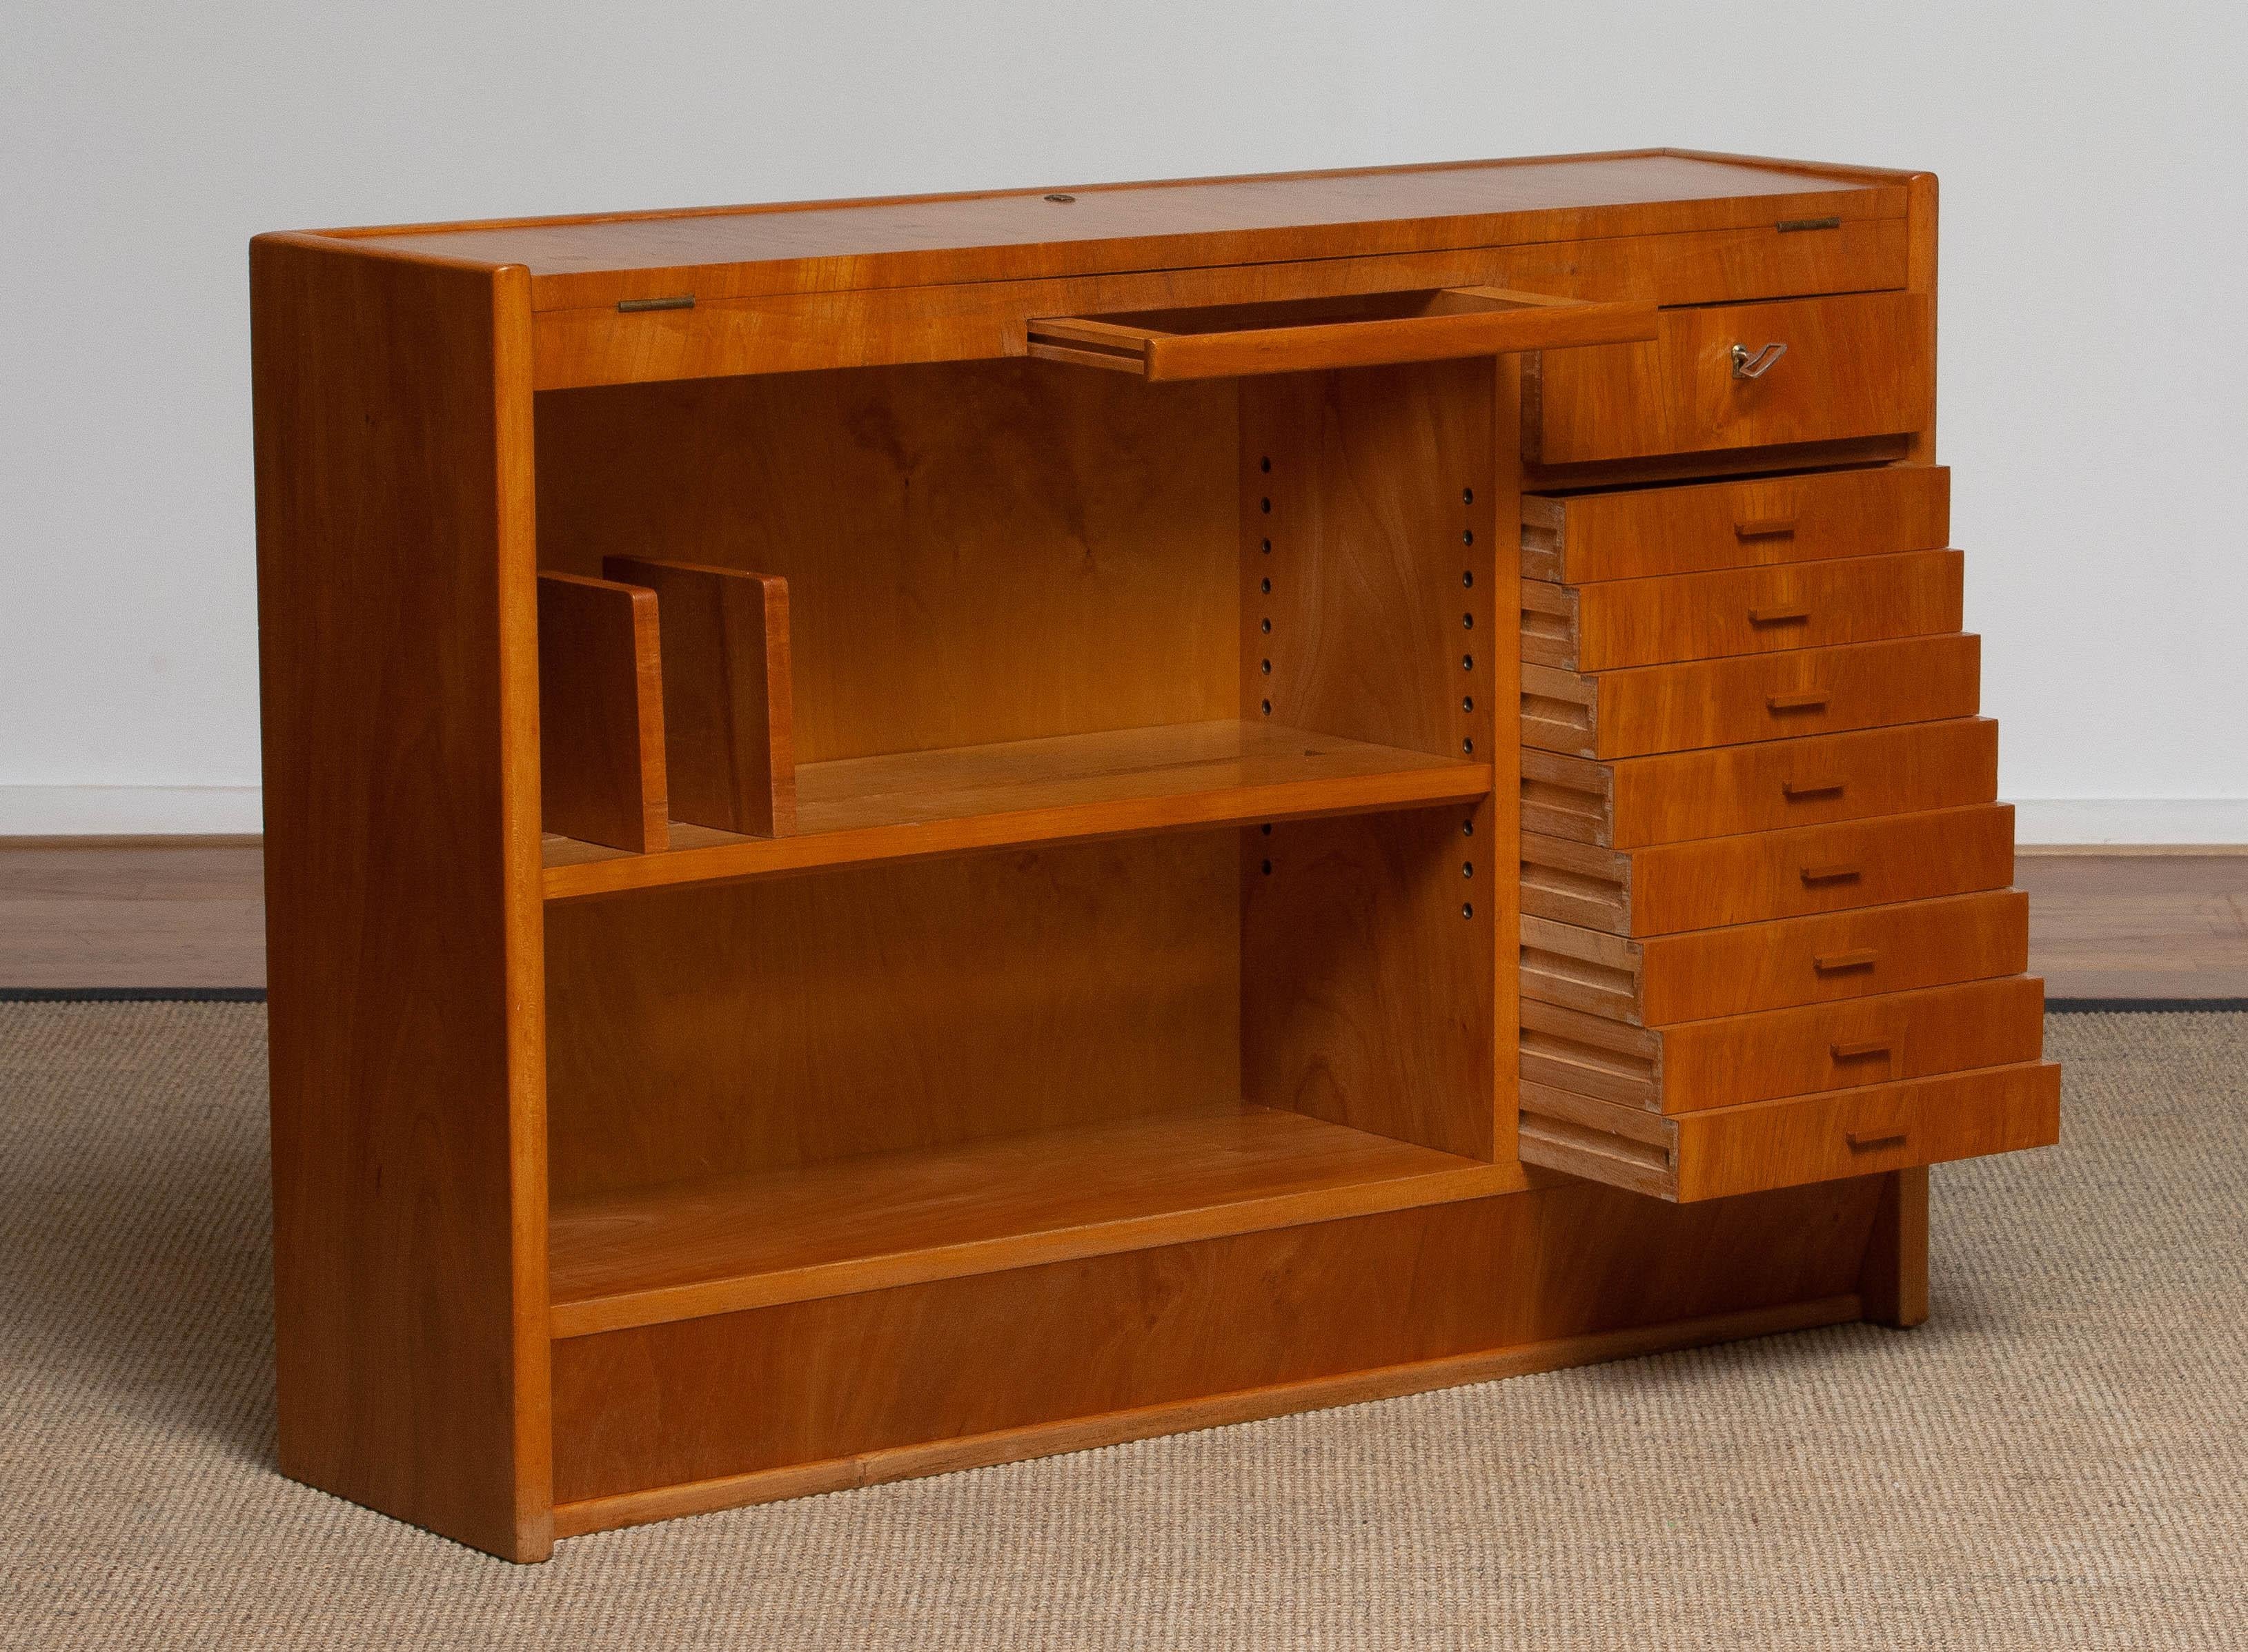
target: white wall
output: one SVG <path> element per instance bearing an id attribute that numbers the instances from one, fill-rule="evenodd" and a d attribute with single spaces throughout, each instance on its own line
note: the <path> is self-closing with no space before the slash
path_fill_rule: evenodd
<path id="1" fill-rule="evenodd" d="M 1986 632 L 1986 708 L 2003 718 L 2006 793 L 2094 805 L 2025 814 L 2025 839 L 2248 840 L 2248 588 L 2240 540 L 2248 515 L 2248 10 L 2234 3 L 2037 8 L 1912 3 L 1554 4 L 476 4 L 428 0 L 182 6 L 9 2 L 0 49 L 0 831 L 255 829 L 257 763 L 244 241 L 263 229 L 1100 181 L 1669 144 L 1936 169 L 1944 183 L 1941 448 L 1956 470 L 1955 538 L 1969 550 L 1969 625 Z"/>

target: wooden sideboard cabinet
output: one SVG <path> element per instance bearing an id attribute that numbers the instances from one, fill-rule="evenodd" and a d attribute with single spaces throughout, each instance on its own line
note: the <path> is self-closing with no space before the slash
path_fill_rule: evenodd
<path id="1" fill-rule="evenodd" d="M 2058 1103 L 1977 676 L 1935 445 L 1936 182 L 1929 175 L 1665 151 L 1363 172 L 261 236 L 250 247 L 267 831 L 281 1467 L 290 1475 L 504 1557 L 542 1559 L 559 1535 L 1439 1386 L 1855 1318 L 1906 1326 L 1925 1316 L 1929 1164 L 2053 1141 Z"/>

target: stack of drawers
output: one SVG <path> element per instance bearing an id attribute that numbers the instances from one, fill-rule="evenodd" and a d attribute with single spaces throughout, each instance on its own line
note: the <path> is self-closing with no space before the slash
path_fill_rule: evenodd
<path id="1" fill-rule="evenodd" d="M 1996 799 L 1996 724 L 1978 716 L 1978 638 L 1961 633 L 1961 555 L 1949 547 L 1949 474 L 1926 465 L 1878 463 L 1525 496 L 1522 544 L 1521 1155 L 1524 1161 L 1679 1202 L 1894 1170 L 2052 1142 L 2058 1135 L 2058 1069 L 2041 1057 L 2042 983 L 2026 976 L 2026 897 L 2012 889 L 2012 817 Z"/>

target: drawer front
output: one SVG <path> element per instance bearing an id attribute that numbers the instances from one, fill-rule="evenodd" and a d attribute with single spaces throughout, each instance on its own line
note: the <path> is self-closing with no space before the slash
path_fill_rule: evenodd
<path id="1" fill-rule="evenodd" d="M 1519 977 L 1522 997 L 1640 1025 L 1658 1026 L 2025 973 L 2027 963 L 2027 896 L 2007 889 L 1636 940 L 1529 915 L 1520 919 Z"/>
<path id="2" fill-rule="evenodd" d="M 1950 538 L 1950 470 L 1946 468 L 1901 464 L 1748 479 L 1559 495 L 1526 494 L 1522 500 L 1521 572 L 1529 579 L 1578 583 L 1667 576 L 1739 567 L 1775 566 L 1946 546 Z"/>
<path id="3" fill-rule="evenodd" d="M 1518 1072 L 1525 1081 L 1648 1111 L 1676 1114 L 2037 1059 L 2042 1052 L 2044 983 L 2018 976 L 1654 1028 L 1639 1027 L 1529 999 L 1522 1003 Z"/>
<path id="4" fill-rule="evenodd" d="M 1543 750 L 1600 758 L 1632 757 L 1973 716 L 1979 707 L 1979 639 L 1972 634 L 1953 634 L 1587 674 L 1525 664 L 1521 670 L 1521 744 Z"/>
<path id="5" fill-rule="evenodd" d="M 1986 803 L 1997 797 L 1998 724 L 1990 718 L 1966 718 L 1607 762 L 1537 751 L 1521 753 L 1521 820 L 1525 831 L 1621 848 Z"/>
<path id="6" fill-rule="evenodd" d="M 1663 311 L 1654 341 L 1524 357 L 1524 456 L 1538 464 L 1566 464 L 1897 435 L 1919 431 L 1933 421 L 1933 346 L 1929 296 L 1922 293 L 1885 292 Z"/>
<path id="7" fill-rule="evenodd" d="M 1520 1148 L 1523 1161 L 1682 1203 L 1875 1174 L 2053 1144 L 2059 1138 L 2060 1068 L 2053 1063 L 2032 1061 L 1666 1117 L 1525 1083 L 1522 1087 Z"/>
<path id="8" fill-rule="evenodd" d="M 1957 550 L 1939 549 L 1772 567 L 1577 585 L 1521 581 L 1522 658 L 1526 661 L 1587 672 L 1956 632 L 1961 626 L 1963 557 Z"/>
<path id="9" fill-rule="evenodd" d="M 2012 877 L 2013 812 L 2011 805 L 1987 805 L 1617 851 L 1525 832 L 1520 847 L 1521 908 L 1525 913 L 1621 935 L 1648 936 L 2004 888 Z"/>

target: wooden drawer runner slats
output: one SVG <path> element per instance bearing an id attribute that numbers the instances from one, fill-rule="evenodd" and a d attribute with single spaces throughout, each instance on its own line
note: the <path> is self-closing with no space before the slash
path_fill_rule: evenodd
<path id="1" fill-rule="evenodd" d="M 1682 1203 L 1868 1175 L 2050 1144 L 2058 1140 L 2059 1067 L 2051 1062 L 2032 1061 L 1668 1116 L 1528 1083 L 1522 1086 L 1521 1155 L 1525 1162 Z"/>
<path id="2" fill-rule="evenodd" d="M 1526 746 L 1591 757 L 1623 757 L 1972 716 L 1979 709 L 1979 637 L 1966 634 L 1908 639 L 1590 674 L 1527 664 L 1521 670 L 1522 740 Z"/>
<path id="3" fill-rule="evenodd" d="M 1606 762 L 1528 749 L 1521 753 L 1521 811 L 1525 831 L 1621 849 L 1985 803 L 1997 797 L 1998 724 L 1989 718 L 1964 718 Z"/>
<path id="4" fill-rule="evenodd" d="M 1619 851 L 1526 832 L 1521 835 L 1522 908 L 1525 913 L 1621 935 L 1651 936 L 2002 888 L 2012 876 L 2013 812 L 2010 805 L 1986 805 Z"/>
<path id="5" fill-rule="evenodd" d="M 1840 559 L 1946 546 L 1950 539 L 1950 469 L 1901 464 L 1573 494 L 1523 496 L 1520 571 L 1526 578 L 1576 584 Z"/>
<path id="6" fill-rule="evenodd" d="M 1522 1004 L 1518 1073 L 1524 1080 L 1620 1105 L 1670 1114 L 2035 1059 L 2042 1050 L 2044 984 L 2033 977 L 2017 976 L 1649 1028 L 1530 999 Z"/>
<path id="7" fill-rule="evenodd" d="M 1520 586 L 1522 658 L 1533 663 L 1593 673 L 1634 667 L 1957 632 L 1962 623 L 1962 554 L 1943 549 L 1706 573 L 1572 585 L 1525 579 Z"/>
<path id="8" fill-rule="evenodd" d="M 1661 1025 L 2021 973 L 2026 969 L 2027 900 L 2020 891 L 2005 889 L 1635 940 L 1529 915 L 1521 918 L 1521 996 L 1639 1025 Z"/>

